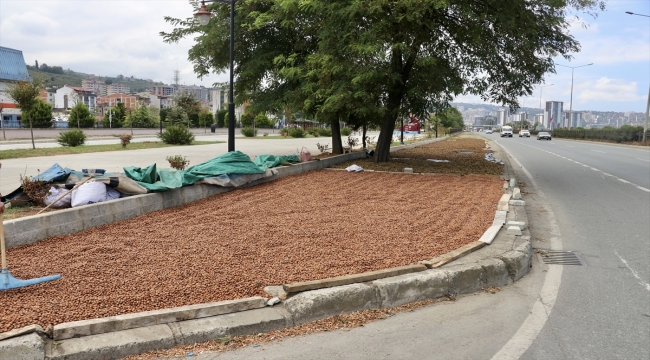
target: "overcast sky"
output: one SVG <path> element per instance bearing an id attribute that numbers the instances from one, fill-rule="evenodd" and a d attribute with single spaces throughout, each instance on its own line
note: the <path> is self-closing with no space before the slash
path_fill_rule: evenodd
<path id="1" fill-rule="evenodd" d="M 227 82 L 227 74 L 213 75 L 198 80 L 186 58 L 193 41 L 188 39 L 174 45 L 164 44 L 158 32 L 172 30 L 162 17 L 169 16 L 184 18 L 192 15 L 193 9 L 187 0 L 1 0 L 0 5 L 0 46 L 22 50 L 27 64 L 33 65 L 35 61 L 87 73 L 113 77 L 119 74 L 171 83 L 174 69 L 180 70 L 181 83 L 210 86 L 215 82 Z M 570 63 L 559 57 L 556 63 L 572 66 L 578 66 L 590 63 L 595 64 L 574 70 L 573 110 L 645 111 L 650 83 L 650 18 L 625 14 L 625 10 L 650 16 L 650 0 L 609 0 L 607 10 L 595 19 L 588 16 L 580 17 L 585 25 L 576 21 L 570 32 L 582 44 L 582 50 Z M 565 102 L 565 109 L 569 107 L 571 80 L 571 69 L 557 66 L 557 74 L 547 74 L 546 83 L 555 85 L 543 88 L 542 101 L 552 100 Z M 540 91 L 538 87 L 532 96 L 521 99 L 521 105 L 529 107 L 539 106 Z M 482 103 L 478 97 L 462 96 L 455 101 Z"/>

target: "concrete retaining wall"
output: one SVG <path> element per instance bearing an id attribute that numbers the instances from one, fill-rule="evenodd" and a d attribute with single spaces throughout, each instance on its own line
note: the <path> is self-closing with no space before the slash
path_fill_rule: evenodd
<path id="1" fill-rule="evenodd" d="M 29 244 L 51 237 L 71 234 L 102 225 L 130 219 L 137 216 L 164 209 L 185 204 L 215 195 L 231 191 L 235 189 L 203 184 L 198 184 L 164 192 L 139 195 L 123 198 L 108 202 L 88 205 L 10 220 L 4 222 L 6 244 L 8 248 Z M 355 152 L 288 166 L 278 167 L 276 175 L 246 184 L 244 187 L 253 186 L 288 176 L 324 168 L 347 161 L 366 157 L 364 152 Z"/>

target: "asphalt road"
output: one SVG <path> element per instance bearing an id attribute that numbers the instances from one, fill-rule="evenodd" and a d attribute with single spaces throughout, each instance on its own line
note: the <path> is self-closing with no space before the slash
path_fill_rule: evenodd
<path id="1" fill-rule="evenodd" d="M 494 295 L 485 293 L 463 297 L 456 301 L 436 304 L 347 331 L 340 330 L 304 336 L 224 353 L 194 354 L 199 359 L 478 359 L 650 359 L 650 189 L 650 149 L 558 140 L 538 141 L 533 138 L 503 138 L 487 135 L 502 146 L 514 157 L 512 164 L 524 192 L 534 248 L 577 251 L 585 258 L 586 266 L 545 265 L 536 255 L 530 274 Z"/>

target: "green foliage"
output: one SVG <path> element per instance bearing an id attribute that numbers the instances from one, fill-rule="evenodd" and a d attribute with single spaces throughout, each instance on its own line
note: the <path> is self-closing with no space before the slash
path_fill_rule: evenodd
<path id="1" fill-rule="evenodd" d="M 28 119 L 30 114 L 31 115 L 32 126 L 35 128 L 48 128 L 52 127 L 52 105 L 43 100 L 38 98 L 32 109 L 31 113 L 27 114 L 23 109 L 21 112 L 22 118 Z"/>
<path id="2" fill-rule="evenodd" d="M 131 111 L 126 118 L 126 122 L 125 127 L 142 128 L 154 128 L 158 126 L 158 122 L 151 110 L 156 110 L 149 108 L 145 103 L 139 103 L 135 111 Z"/>
<path id="3" fill-rule="evenodd" d="M 177 106 L 172 106 L 174 107 L 169 108 L 166 115 L 166 123 L 170 125 L 182 125 L 186 126 L 189 120 L 187 113 L 181 108 Z"/>
<path id="4" fill-rule="evenodd" d="M 255 127 L 260 128 L 272 128 L 275 126 L 275 122 L 268 117 L 265 113 L 259 113 L 255 118 Z"/>
<path id="5" fill-rule="evenodd" d="M 86 137 L 85 133 L 79 129 L 74 129 L 64 132 L 60 132 L 57 141 L 60 145 L 68 147 L 74 147 L 82 145 L 85 143 Z"/>
<path id="6" fill-rule="evenodd" d="M 48 66 L 48 65 L 44 63 L 40 65 L 39 68 L 41 71 L 53 74 L 63 74 L 64 72 L 62 67 L 60 66 Z"/>
<path id="7" fill-rule="evenodd" d="M 171 125 L 164 129 L 162 132 L 157 134 L 157 137 L 167 144 L 181 145 L 185 145 L 190 144 L 195 140 L 195 137 L 188 128 L 182 125 Z"/>
<path id="8" fill-rule="evenodd" d="M 575 11 L 593 13 L 604 7 L 600 0 L 532 1 L 523 0 L 494 1 L 477 6 L 476 2 L 414 1 L 249 0 L 238 3 L 235 40 L 239 45 L 235 89 L 238 103 L 248 100 L 273 112 L 289 108 L 322 119 L 324 123 L 342 120 L 355 127 L 363 124 L 382 123 L 376 152 L 378 161 L 388 161 L 391 135 L 397 119 L 412 112 L 419 117 L 424 116 L 429 108 L 446 108 L 454 97 L 462 93 L 478 95 L 486 101 L 517 107 L 519 98 L 531 94 L 534 86 L 544 80 L 545 74 L 554 70 L 553 57 L 567 56 L 579 50 L 579 43 L 569 34 L 571 15 Z M 161 34 L 166 42 L 177 42 L 186 37 L 198 41 L 188 53 L 198 77 L 226 71 L 229 64 L 229 14 L 225 5 L 212 3 L 213 18 L 210 26 L 198 26 L 193 19 L 165 18 L 176 29 Z"/>
<path id="9" fill-rule="evenodd" d="M 227 110 L 223 110 L 223 109 L 217 111 L 217 127 L 223 128 L 224 126 L 225 128 L 225 117 L 228 112 Z"/>
<path id="10" fill-rule="evenodd" d="M 332 136 L 332 132 L 331 129 L 327 128 L 317 128 L 317 131 L 320 136 Z"/>
<path id="11" fill-rule="evenodd" d="M 311 127 L 306 129 L 306 133 L 307 133 L 315 137 L 319 137 L 320 135 L 319 131 L 318 133 L 318 128 L 314 127 Z"/>
<path id="12" fill-rule="evenodd" d="M 560 128 L 552 130 L 552 136 L 559 138 L 582 139 L 601 141 L 610 141 L 619 143 L 632 142 L 641 142 L 643 139 L 643 127 L 639 126 L 637 127 L 629 125 L 625 126 L 625 125 L 618 129 L 611 127 L 605 127 L 601 129 L 594 129 L 574 128 L 570 129 Z"/>
<path id="13" fill-rule="evenodd" d="M 195 126 L 199 126 L 199 117 L 198 115 L 201 109 L 200 107 L 200 103 L 196 97 L 192 94 L 187 92 L 181 92 L 174 97 L 174 102 L 175 106 L 181 109 L 187 115 L 189 122 Z"/>
<path id="14" fill-rule="evenodd" d="M 44 78 L 40 76 L 35 76 L 32 81 L 22 80 L 12 84 L 7 87 L 7 95 L 12 99 L 13 99 L 17 106 L 19 108 L 27 114 L 30 126 L 31 129 L 32 123 L 30 112 L 36 107 L 39 100 L 39 95 L 40 91 L 44 86 Z"/>
<path id="15" fill-rule="evenodd" d="M 95 123 L 95 119 L 90 112 L 87 106 L 81 102 L 79 102 L 71 109 L 69 117 L 69 124 L 74 127 L 75 126 L 78 128 L 89 128 L 93 127 Z"/>
<path id="16" fill-rule="evenodd" d="M 287 127 L 280 129 L 280 135 L 281 135 L 286 138 L 287 137 L 289 136 L 289 128 L 285 128 Z"/>
<path id="17" fill-rule="evenodd" d="M 246 137 L 253 137 L 257 136 L 258 129 L 257 131 L 257 129 L 252 127 L 253 126 L 246 126 L 248 127 L 244 127 L 240 130 L 242 134 Z"/>
<path id="18" fill-rule="evenodd" d="M 352 132 L 352 130 L 350 128 L 346 127 L 342 128 L 341 128 L 340 132 L 342 136 L 349 136 Z"/>
<path id="19" fill-rule="evenodd" d="M 164 123 L 167 121 L 167 117 L 170 111 L 170 109 L 168 108 L 164 108 L 159 110 L 159 115 L 160 121 Z"/>
<path id="20" fill-rule="evenodd" d="M 122 128 L 126 120 L 127 112 L 126 108 L 124 104 L 120 102 L 114 107 L 105 113 L 103 121 L 104 127 L 118 128 Z M 113 115 L 109 115 L 109 111 L 111 111 Z"/>
<path id="21" fill-rule="evenodd" d="M 294 138 L 303 138 L 306 136 L 306 132 L 301 128 L 299 127 L 295 127 L 297 128 L 290 128 L 288 131 L 289 136 L 293 137 Z"/>
<path id="22" fill-rule="evenodd" d="M 199 126 L 201 127 L 205 127 L 214 123 L 214 117 L 212 113 L 207 110 L 203 109 L 199 114 Z"/>
<path id="23" fill-rule="evenodd" d="M 243 127 L 251 127 L 253 126 L 253 122 L 255 119 L 255 114 L 249 112 L 245 112 L 241 117 L 241 123 Z M 256 124 L 255 124 L 256 126 L 258 125 Z"/>

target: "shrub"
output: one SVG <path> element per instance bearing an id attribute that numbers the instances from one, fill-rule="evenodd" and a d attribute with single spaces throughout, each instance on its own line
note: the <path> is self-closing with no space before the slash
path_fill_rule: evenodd
<path id="1" fill-rule="evenodd" d="M 311 127 L 307 129 L 307 133 L 315 137 L 319 137 L 320 135 L 319 131 L 318 133 L 318 128 L 314 127 Z"/>
<path id="2" fill-rule="evenodd" d="M 317 131 L 320 136 L 332 136 L 332 134 L 331 129 L 325 128 L 317 128 Z"/>
<path id="3" fill-rule="evenodd" d="M 195 140 L 195 136 L 185 126 L 179 125 L 173 125 L 167 127 L 162 133 L 158 133 L 157 137 L 167 144 L 181 145 L 185 145 L 190 144 Z"/>
<path id="4" fill-rule="evenodd" d="M 274 121 L 269 118 L 269 117 L 265 115 L 267 114 L 261 113 L 255 117 L 255 127 L 260 128 L 273 128 L 275 124 Z"/>
<path id="5" fill-rule="evenodd" d="M 289 129 L 289 136 L 293 137 L 294 138 L 303 138 L 306 136 L 306 132 L 301 128 L 297 127 L 298 128 L 293 128 Z"/>
<path id="6" fill-rule="evenodd" d="M 132 138 L 132 135 L 128 134 L 123 134 L 119 136 L 121 143 L 124 149 L 129 144 Z"/>
<path id="7" fill-rule="evenodd" d="M 351 135 L 352 132 L 350 128 L 345 127 L 340 129 L 340 132 L 342 136 L 347 136 Z"/>
<path id="8" fill-rule="evenodd" d="M 60 132 L 59 136 L 57 141 L 60 145 L 68 147 L 74 147 L 79 146 L 85 144 L 86 136 L 83 131 L 78 129 L 73 129 L 75 130 L 71 130 L 64 132 Z"/>
<path id="9" fill-rule="evenodd" d="M 171 167 L 178 170 L 184 170 L 187 165 L 189 164 L 189 160 L 188 160 L 183 156 L 179 155 L 175 155 L 173 156 L 169 156 L 165 159 L 169 162 Z"/>
<path id="10" fill-rule="evenodd" d="M 228 112 L 227 110 L 218 110 L 217 113 L 217 126 L 221 128 L 225 127 L 225 117 Z"/>
<path id="11" fill-rule="evenodd" d="M 268 132 L 264 132 L 263 135 L 264 137 L 265 135 L 265 137 L 269 135 L 269 133 Z"/>
<path id="12" fill-rule="evenodd" d="M 79 128 L 89 128 L 94 126 L 95 122 L 95 118 L 91 114 L 88 108 L 83 102 L 79 102 L 72 108 L 69 117 L 69 122 L 70 126 L 76 126 Z"/>
<path id="13" fill-rule="evenodd" d="M 245 127 L 241 128 L 241 133 L 246 137 L 253 137 L 257 136 L 257 129 L 254 128 L 250 126 Z"/>
<path id="14" fill-rule="evenodd" d="M 280 134 L 284 137 L 287 138 L 285 137 L 289 136 L 289 129 L 287 128 L 283 128 L 280 130 Z"/>
<path id="15" fill-rule="evenodd" d="M 241 115 L 241 122 L 243 127 L 251 127 L 253 126 L 253 122 L 255 119 L 256 118 L 255 115 L 249 112 L 248 112 Z"/>
<path id="16" fill-rule="evenodd" d="M 355 137 L 349 136 L 347 140 L 348 145 L 351 149 L 359 145 L 359 139 Z"/>

